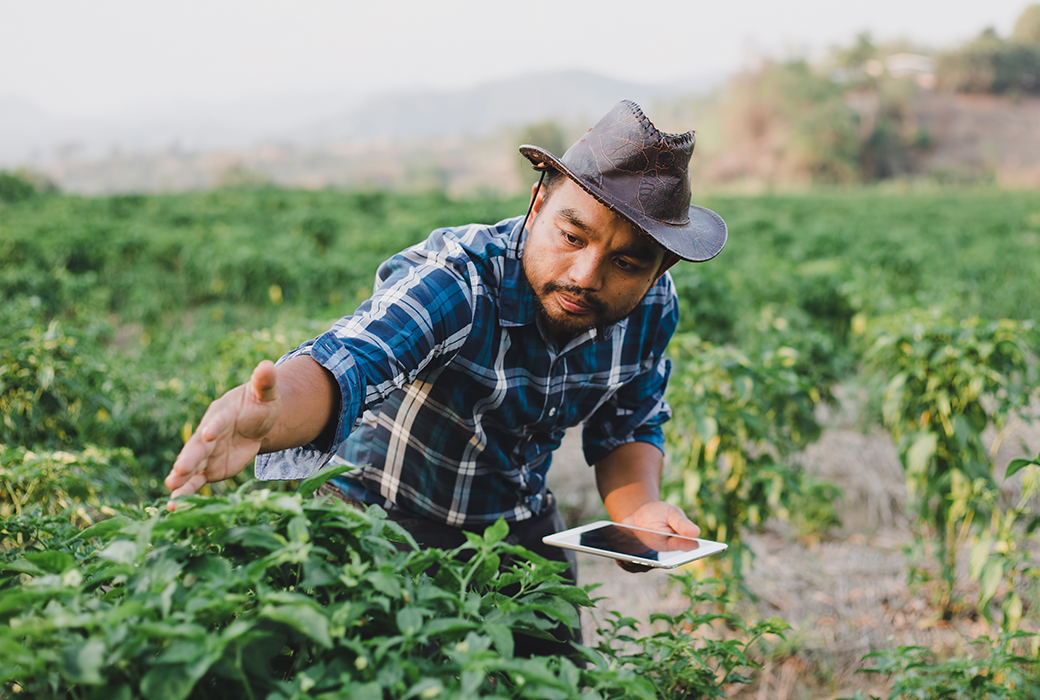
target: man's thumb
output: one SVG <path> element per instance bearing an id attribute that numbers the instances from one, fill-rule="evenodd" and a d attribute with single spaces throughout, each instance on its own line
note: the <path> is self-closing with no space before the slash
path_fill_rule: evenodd
<path id="1" fill-rule="evenodd" d="M 278 394 L 276 384 L 276 372 L 274 363 L 269 360 L 265 360 L 260 362 L 254 370 L 251 376 L 251 384 L 254 394 L 258 400 L 265 402 L 269 402 L 278 398 Z"/>

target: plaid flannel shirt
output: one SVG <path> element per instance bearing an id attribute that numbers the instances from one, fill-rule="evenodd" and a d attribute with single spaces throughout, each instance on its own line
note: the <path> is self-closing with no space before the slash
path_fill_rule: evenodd
<path id="1" fill-rule="evenodd" d="M 664 450 L 661 426 L 671 415 L 663 397 L 671 365 L 664 352 L 678 322 L 678 303 L 670 275 L 664 274 L 630 315 L 614 325 L 585 332 L 561 348 L 542 327 L 536 299 L 515 252 L 522 216 L 495 224 L 437 229 L 425 241 L 397 254 L 379 267 L 373 296 L 326 333 L 285 355 L 279 362 L 306 353 L 332 372 L 340 386 L 342 404 L 332 445 L 314 444 L 257 457 L 255 468 L 257 479 L 304 479 L 333 459 L 362 466 L 336 479 L 337 486 L 359 501 L 397 507 L 413 514 L 455 526 L 481 526 L 501 517 L 518 522 L 540 512 L 546 500 L 545 474 L 567 428 L 583 423 L 583 450 L 587 462 L 594 465 L 622 443 L 644 440 Z"/>

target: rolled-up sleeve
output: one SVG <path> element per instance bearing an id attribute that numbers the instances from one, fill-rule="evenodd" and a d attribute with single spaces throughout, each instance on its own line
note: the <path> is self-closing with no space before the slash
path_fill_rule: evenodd
<path id="1" fill-rule="evenodd" d="M 327 445 L 310 444 L 256 457 L 255 476 L 262 480 L 305 479 L 326 464 L 342 442 L 359 423 L 365 411 L 380 403 L 387 395 L 413 381 L 419 373 L 447 363 L 461 347 L 473 326 L 475 287 L 479 278 L 463 250 L 445 239 L 432 236 L 427 242 L 396 255 L 379 268 L 375 293 L 353 315 L 340 319 L 329 331 L 303 344 L 280 359 L 279 364 L 298 355 L 308 354 L 333 374 L 339 386 L 341 402 L 333 441 Z"/>
<path id="2" fill-rule="evenodd" d="M 661 426 L 671 417 L 671 410 L 663 398 L 671 368 L 670 359 L 661 358 L 653 366 L 620 388 L 585 424 L 583 430 L 583 448 L 587 464 L 595 465 L 621 444 L 638 441 L 648 442 L 664 452 L 664 438 Z"/>

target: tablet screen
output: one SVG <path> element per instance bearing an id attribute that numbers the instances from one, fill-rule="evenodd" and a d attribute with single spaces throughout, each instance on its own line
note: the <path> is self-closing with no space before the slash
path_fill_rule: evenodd
<path id="1" fill-rule="evenodd" d="M 659 551 L 650 548 L 632 533 L 621 529 L 613 525 L 607 525 L 599 528 L 581 533 L 579 543 L 584 546 L 640 557 L 644 559 L 659 560 Z"/>

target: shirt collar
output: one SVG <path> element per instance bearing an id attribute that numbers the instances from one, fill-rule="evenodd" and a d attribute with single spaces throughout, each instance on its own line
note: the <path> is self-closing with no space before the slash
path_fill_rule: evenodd
<path id="1" fill-rule="evenodd" d="M 526 237 L 522 242 L 524 217 L 519 217 L 514 225 L 508 237 L 507 247 L 504 251 L 503 270 L 499 286 L 499 318 L 502 326 L 513 327 L 536 323 L 538 315 L 538 302 L 533 290 L 528 282 L 522 266 L 522 255 L 526 245 Z M 599 329 L 594 337 L 597 342 L 610 339 L 616 328 L 626 328 L 628 321 L 627 317 L 615 324 Z M 516 254 L 518 241 L 520 246 L 520 258 Z"/>

